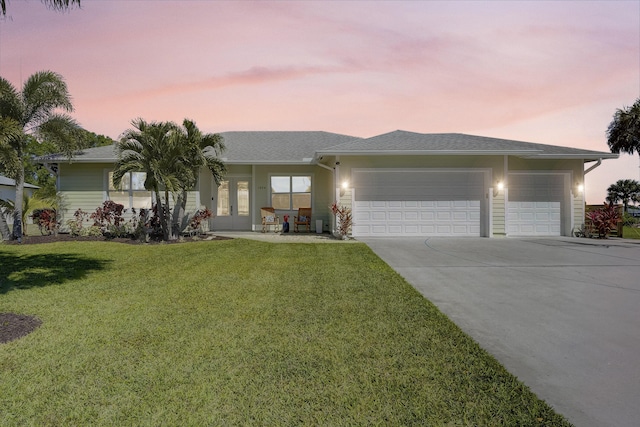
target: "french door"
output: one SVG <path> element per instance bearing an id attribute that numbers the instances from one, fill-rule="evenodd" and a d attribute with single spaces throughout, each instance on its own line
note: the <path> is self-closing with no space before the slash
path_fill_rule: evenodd
<path id="1" fill-rule="evenodd" d="M 251 216 L 250 205 L 251 177 L 229 177 L 221 183 L 217 189 L 217 193 L 213 199 L 213 209 L 216 215 L 213 221 L 214 230 L 251 230 Z"/>

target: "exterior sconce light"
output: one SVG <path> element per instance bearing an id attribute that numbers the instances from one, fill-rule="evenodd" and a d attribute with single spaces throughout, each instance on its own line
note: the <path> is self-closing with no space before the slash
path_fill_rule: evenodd
<path id="1" fill-rule="evenodd" d="M 576 199 L 578 197 L 584 193 L 584 185 L 582 184 L 577 184 L 576 187 L 577 191 L 575 195 Z"/>
<path id="2" fill-rule="evenodd" d="M 342 182 L 340 190 L 340 196 L 344 196 L 344 195 L 346 191 L 349 187 L 349 182 L 345 180 L 345 181 Z"/>
<path id="3" fill-rule="evenodd" d="M 494 189 L 494 197 L 497 197 L 499 193 L 500 192 L 504 190 L 504 182 L 500 181 L 498 181 L 495 188 Z"/>

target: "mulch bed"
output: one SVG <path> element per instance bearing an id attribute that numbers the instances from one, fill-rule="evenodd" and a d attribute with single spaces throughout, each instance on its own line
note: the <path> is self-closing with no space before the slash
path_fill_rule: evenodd
<path id="1" fill-rule="evenodd" d="M 130 238 L 106 238 L 102 236 L 88 236 L 82 237 L 64 233 L 60 233 L 56 235 L 34 235 L 24 236 L 21 243 L 14 241 L 5 241 L 2 243 L 11 245 L 24 244 L 36 244 L 71 241 L 104 241 L 138 245 L 146 243 Z M 222 240 L 228 240 L 232 238 L 212 235 L 205 236 L 189 236 L 183 237 L 179 240 L 165 242 L 160 240 L 150 240 L 147 244 L 168 244 L 197 241 Z"/>
<path id="2" fill-rule="evenodd" d="M 0 313 L 0 344 L 6 343 L 17 339 L 27 335 L 36 329 L 42 324 L 41 320 L 34 316 L 11 313 Z"/>

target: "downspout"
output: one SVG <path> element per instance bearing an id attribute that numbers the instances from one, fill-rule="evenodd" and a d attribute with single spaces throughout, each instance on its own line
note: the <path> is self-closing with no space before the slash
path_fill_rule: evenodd
<path id="1" fill-rule="evenodd" d="M 599 158 L 595 164 L 591 166 L 583 172 L 583 176 L 582 179 L 583 183 L 582 202 L 583 211 L 582 212 L 582 217 L 584 218 L 586 211 L 586 195 L 584 189 L 586 186 L 584 185 L 585 177 L 588 173 L 600 166 L 602 162 L 602 158 Z M 573 224 L 573 218 L 572 220 L 572 229 L 575 228 L 575 224 Z M 572 219 L 574 216 L 576 215 L 572 215 Z"/>
<path id="2" fill-rule="evenodd" d="M 586 170 L 584 171 L 583 175 L 585 175 L 590 172 L 596 168 L 601 165 L 602 161 L 602 158 L 601 158 L 597 160 L 597 163 L 593 165 Z"/>

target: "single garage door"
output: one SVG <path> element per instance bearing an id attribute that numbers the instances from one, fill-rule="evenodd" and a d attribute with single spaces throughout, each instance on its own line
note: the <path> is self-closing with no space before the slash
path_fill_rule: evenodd
<path id="1" fill-rule="evenodd" d="M 354 224 L 352 230 L 355 237 L 375 236 L 481 236 L 481 202 L 484 196 L 484 171 L 434 170 L 353 170 L 352 175 L 354 194 Z"/>
<path id="2" fill-rule="evenodd" d="M 507 232 L 509 236 L 561 236 L 562 216 L 564 208 L 565 188 L 565 175 L 561 174 L 509 174 L 508 183 L 507 226 Z"/>

